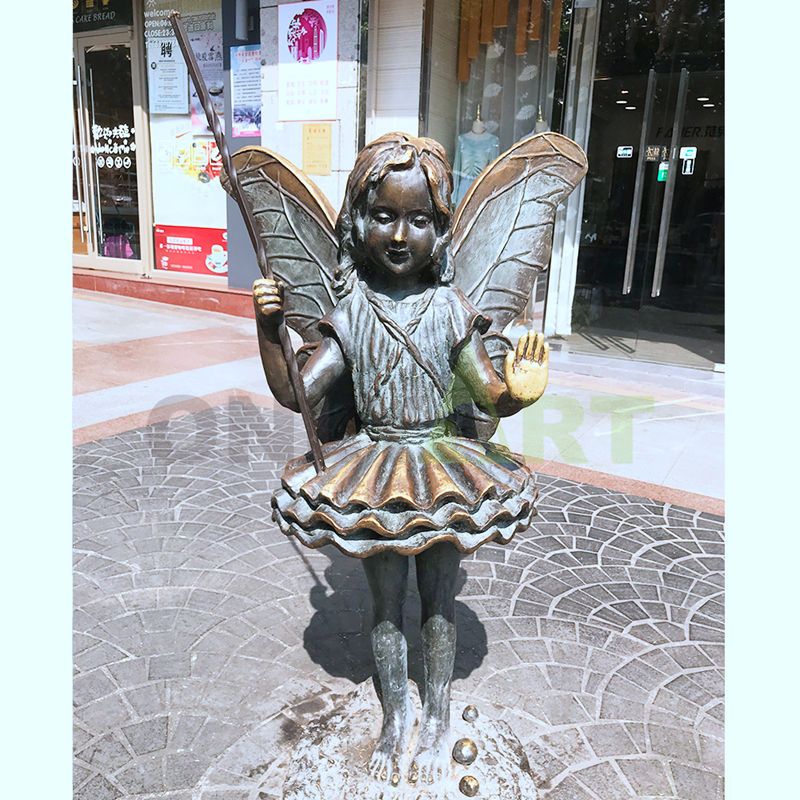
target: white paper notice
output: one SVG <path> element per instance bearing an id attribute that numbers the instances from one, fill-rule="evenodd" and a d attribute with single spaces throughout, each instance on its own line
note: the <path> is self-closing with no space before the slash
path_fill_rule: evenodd
<path id="1" fill-rule="evenodd" d="M 176 40 L 172 37 L 147 42 L 147 58 L 150 114 L 185 114 L 189 111 L 188 70 Z"/>
<path id="2" fill-rule="evenodd" d="M 338 10 L 336 0 L 323 0 L 279 5 L 279 22 L 278 41 L 279 53 L 278 76 L 278 121 L 336 120 L 336 94 L 338 33 Z"/>

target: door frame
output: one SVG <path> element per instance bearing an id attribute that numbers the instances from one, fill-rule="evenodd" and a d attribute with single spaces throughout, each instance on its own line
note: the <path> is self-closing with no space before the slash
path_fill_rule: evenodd
<path id="1" fill-rule="evenodd" d="M 143 36 L 142 29 L 141 3 L 134 0 L 134 25 L 120 26 L 73 34 L 73 55 L 77 73 L 73 76 L 80 101 L 76 114 L 78 120 L 82 162 L 87 167 L 81 170 L 82 190 L 87 201 L 90 228 L 95 224 L 94 159 L 89 150 L 89 113 L 86 100 L 85 65 L 84 50 L 86 46 L 122 44 L 130 46 L 133 116 L 135 132 L 137 173 L 136 181 L 139 215 L 139 232 L 141 256 L 138 260 L 106 257 L 97 253 L 96 231 L 89 231 L 90 249 L 94 251 L 87 255 L 73 253 L 72 260 L 75 268 L 111 271 L 148 277 L 152 274 L 154 261 L 152 191 L 149 132 L 149 122 L 145 104 L 145 68 L 141 43 Z"/>
<path id="2" fill-rule="evenodd" d="M 603 0 L 574 0 L 573 4 L 566 72 L 562 133 L 575 141 L 584 151 L 588 151 L 595 71 Z M 566 336 L 572 334 L 572 306 L 575 292 L 586 179 L 579 186 L 557 209 L 555 223 L 544 316 L 544 335 L 549 336 Z"/>

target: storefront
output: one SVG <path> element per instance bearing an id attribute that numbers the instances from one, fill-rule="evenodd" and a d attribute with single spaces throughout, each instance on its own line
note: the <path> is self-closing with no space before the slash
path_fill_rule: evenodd
<path id="1" fill-rule="evenodd" d="M 569 350 L 712 368 L 724 365 L 724 96 L 723 3 L 712 0 L 434 0 L 426 4 L 423 91 L 420 112 L 422 130 L 447 145 L 454 167 L 457 200 L 484 166 L 519 139 L 536 131 L 555 130 L 574 138 L 587 152 L 590 170 L 584 183 L 559 213 L 550 272 L 540 279 L 526 317 Z"/>
<path id="2" fill-rule="evenodd" d="M 174 8 L 180 11 L 216 108 L 235 142 L 259 142 L 261 60 L 257 3 L 210 0 L 73 0 L 74 14 L 73 264 L 77 267 L 165 279 L 228 287 L 228 201 L 220 184 L 221 160 L 169 24 L 168 13 Z M 240 98 L 256 108 L 248 124 L 230 120 L 231 63 Z M 233 17 L 228 42 L 223 35 L 224 18 Z"/>
<path id="3" fill-rule="evenodd" d="M 338 208 L 358 147 L 382 133 L 396 129 L 433 136 L 444 144 L 453 163 L 456 203 L 485 165 L 524 136 L 547 130 L 561 131 L 583 146 L 589 157 L 589 175 L 558 215 L 550 270 L 537 282 L 524 322 L 544 329 L 555 345 L 575 351 L 713 368 L 724 363 L 724 116 L 723 3 L 716 0 L 309 0 L 305 3 L 232 0 L 75 0 L 74 262 L 77 267 L 133 273 L 155 279 L 245 289 L 258 273 L 238 212 L 219 186 L 220 157 L 195 96 L 166 18 L 170 9 L 180 10 L 232 147 L 261 142 L 304 168 Z"/>

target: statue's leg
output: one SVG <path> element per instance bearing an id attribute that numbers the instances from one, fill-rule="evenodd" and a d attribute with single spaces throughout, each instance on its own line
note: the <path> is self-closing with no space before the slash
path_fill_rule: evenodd
<path id="1" fill-rule="evenodd" d="M 439 780 L 446 771 L 449 761 L 448 745 L 450 697 L 450 690 L 455 660 L 456 638 L 455 600 L 458 572 L 461 555 L 450 543 L 441 543 L 428 548 L 416 557 L 417 579 L 421 602 L 422 641 L 425 673 L 424 701 L 416 753 L 411 768 L 410 779 L 431 783 Z"/>
<path id="2" fill-rule="evenodd" d="M 369 771 L 375 778 L 397 784 L 400 778 L 400 761 L 408 746 L 409 737 L 414 723 L 414 713 L 408 689 L 407 644 L 403 631 L 403 610 L 409 567 L 408 557 L 386 552 L 364 559 L 363 563 L 373 598 L 374 618 L 371 636 L 380 689 L 384 716 L 380 738 L 370 760 Z"/>

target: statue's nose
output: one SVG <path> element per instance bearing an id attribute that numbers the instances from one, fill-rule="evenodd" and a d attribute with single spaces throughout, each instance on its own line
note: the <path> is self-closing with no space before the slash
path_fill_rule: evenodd
<path id="1" fill-rule="evenodd" d="M 407 226 L 405 220 L 398 220 L 395 226 L 392 238 L 393 241 L 398 243 L 405 242 L 407 237 Z"/>

